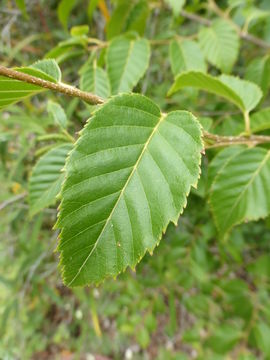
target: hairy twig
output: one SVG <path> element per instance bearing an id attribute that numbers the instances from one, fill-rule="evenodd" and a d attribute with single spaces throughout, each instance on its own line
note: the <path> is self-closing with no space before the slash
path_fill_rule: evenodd
<path id="1" fill-rule="evenodd" d="M 41 79 L 34 76 L 17 71 L 0 65 L 0 75 L 1 75 L 28 83 L 48 89 L 59 92 L 72 97 L 77 97 L 85 101 L 90 104 L 95 105 L 104 103 L 104 100 L 96 95 L 86 92 L 80 90 L 72 86 L 62 83 L 56 83 Z"/>
<path id="2" fill-rule="evenodd" d="M 91 93 L 84 92 L 72 86 L 60 83 L 55 83 L 48 81 L 4 67 L 0 65 L 0 74 L 11 78 L 29 83 L 55 91 L 71 96 L 80 98 L 85 101 L 91 104 L 101 104 L 105 103 L 105 100 Z M 240 144 L 245 144 L 250 146 L 254 146 L 258 144 L 270 142 L 270 136 L 257 135 L 245 136 L 221 136 L 204 131 L 204 139 L 206 143 L 205 149 L 210 148 L 216 147 L 233 145 Z M 73 137 L 71 141 L 74 141 Z M 0 208 L 1 211 L 1 205 Z"/>
<path id="3" fill-rule="evenodd" d="M 243 144 L 244 145 L 253 146 L 264 143 L 269 143 L 270 141 L 270 136 L 259 135 L 243 136 L 222 136 L 214 134 L 212 134 L 206 131 L 204 131 L 203 135 L 206 142 L 206 149 L 217 147 L 228 146 L 239 145 Z"/>

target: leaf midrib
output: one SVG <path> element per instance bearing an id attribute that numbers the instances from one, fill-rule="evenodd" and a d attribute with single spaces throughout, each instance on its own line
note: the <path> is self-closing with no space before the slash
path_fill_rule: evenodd
<path id="1" fill-rule="evenodd" d="M 89 259 L 95 250 L 106 228 L 112 217 L 114 212 L 118 205 L 128 185 L 134 174 L 137 169 L 140 162 L 152 139 L 155 134 L 157 131 L 160 125 L 165 118 L 167 114 L 160 114 L 160 117 L 158 122 L 151 133 L 143 148 L 141 153 L 136 162 L 124 186 L 119 195 L 118 199 L 117 199 L 115 204 L 111 211 L 111 212 L 106 221 L 98 237 L 92 250 L 91 250 L 86 258 L 80 267 L 76 274 L 67 286 L 71 286 L 71 285 L 76 279 L 77 278 Z"/>
<path id="2" fill-rule="evenodd" d="M 230 214 L 232 214 L 232 213 L 237 205 L 238 205 L 240 200 L 256 177 L 259 173 L 267 161 L 270 157 L 270 151 L 268 151 L 265 157 L 260 164 L 257 169 L 254 173 L 251 178 L 248 182 L 246 186 L 245 186 L 243 190 L 239 195 L 236 201 L 230 211 Z M 226 220 L 225 224 L 227 224 L 230 217 Z"/>

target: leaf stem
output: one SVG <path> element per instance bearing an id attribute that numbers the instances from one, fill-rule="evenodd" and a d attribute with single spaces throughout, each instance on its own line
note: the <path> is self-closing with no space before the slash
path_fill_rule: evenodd
<path id="1" fill-rule="evenodd" d="M 251 134 L 250 123 L 249 112 L 247 111 L 245 111 L 243 115 L 244 115 L 245 125 L 245 130 L 247 135 L 250 135 Z"/>
<path id="2" fill-rule="evenodd" d="M 69 133 L 66 129 L 62 129 L 63 134 L 65 135 L 67 139 L 73 143 L 77 142 L 76 141 L 74 137 L 70 134 Z"/>
<path id="3" fill-rule="evenodd" d="M 104 103 L 103 99 L 91 93 L 85 92 L 80 90 L 75 87 L 59 82 L 60 83 L 49 82 L 51 81 L 41 79 L 37 77 L 17 71 L 13 69 L 7 68 L 1 65 L 0 66 L 0 75 L 6 76 L 6 77 L 14 79 L 28 83 L 48 89 L 59 92 L 72 97 L 77 97 L 85 101 L 90 104 L 95 105 Z"/>

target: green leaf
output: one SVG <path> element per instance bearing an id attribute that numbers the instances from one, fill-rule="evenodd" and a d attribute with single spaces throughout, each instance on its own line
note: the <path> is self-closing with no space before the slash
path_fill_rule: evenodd
<path id="1" fill-rule="evenodd" d="M 47 106 L 47 110 L 49 114 L 53 117 L 55 123 L 59 126 L 64 129 L 66 129 L 67 125 L 67 119 L 66 114 L 64 110 L 61 106 L 61 105 L 53 101 L 49 100 Z"/>
<path id="2" fill-rule="evenodd" d="M 167 4 L 173 11 L 174 15 L 179 15 L 182 9 L 186 2 L 186 0 L 165 0 L 165 4 L 166 2 Z"/>
<path id="3" fill-rule="evenodd" d="M 32 174 L 29 180 L 29 193 L 30 215 L 32 216 L 47 207 L 54 204 L 56 201 L 56 197 L 60 191 L 62 182 L 64 178 L 64 173 L 61 173 L 62 168 L 63 169 L 68 152 L 72 149 L 72 144 L 65 144 L 54 148 L 41 157 L 38 161 L 33 169 Z"/>
<path id="4" fill-rule="evenodd" d="M 151 339 L 148 330 L 144 327 L 142 327 L 136 334 L 136 339 L 139 344 L 141 348 L 146 349 L 149 344 Z"/>
<path id="5" fill-rule="evenodd" d="M 64 28 L 67 29 L 68 21 L 68 19 L 72 10 L 76 4 L 76 0 L 61 0 L 58 6 L 57 11 L 58 18 Z"/>
<path id="6" fill-rule="evenodd" d="M 244 9 L 243 10 L 243 14 L 246 20 L 245 21 L 245 25 L 244 30 L 247 32 L 251 23 L 253 24 L 256 23 L 257 20 L 260 20 L 269 18 L 270 12 L 270 11 L 266 11 L 258 8 L 254 6 L 249 6 Z"/>
<path id="7" fill-rule="evenodd" d="M 222 74 L 224 75 L 219 76 L 219 78 L 223 83 L 229 87 L 241 98 L 244 105 L 244 110 L 248 112 L 255 108 L 259 102 L 262 97 L 262 92 L 260 88 L 258 86 L 251 82 L 241 79 L 237 77 L 226 75 Z"/>
<path id="8" fill-rule="evenodd" d="M 252 83 L 233 76 L 223 75 L 216 77 L 197 71 L 191 71 L 180 74 L 176 77 L 175 81 L 168 94 L 171 95 L 183 88 L 188 87 L 192 87 L 207 91 L 222 97 L 233 103 L 244 112 L 249 112 L 258 104 L 262 96 L 262 92 L 258 86 Z"/>
<path id="9" fill-rule="evenodd" d="M 52 59 L 44 59 L 46 60 L 41 60 L 36 62 L 29 67 L 29 68 L 33 69 L 37 69 L 37 70 L 42 72 L 43 74 L 47 76 L 48 77 L 44 77 L 45 80 L 51 81 L 56 83 L 61 81 L 61 71 L 56 61 Z"/>
<path id="10" fill-rule="evenodd" d="M 254 133 L 259 132 L 270 129 L 270 106 L 252 114 L 250 118 L 250 120 L 251 132 Z"/>
<path id="11" fill-rule="evenodd" d="M 11 104 L 13 104 L 24 99 L 25 98 L 36 94 L 42 91 L 45 91 L 45 89 L 35 85 L 30 84 L 17 80 L 2 76 L 0 76 L 0 110 Z M 61 77 L 61 73 L 59 68 L 57 64 L 54 60 L 43 60 L 36 63 L 29 67 L 16 68 L 17 71 L 25 73 L 48 81 L 57 82 Z"/>
<path id="12" fill-rule="evenodd" d="M 81 25 L 79 26 L 73 26 L 70 31 L 71 36 L 74 37 L 78 37 L 83 36 L 88 34 L 89 30 L 89 26 L 87 25 Z"/>
<path id="13" fill-rule="evenodd" d="M 270 151 L 262 148 L 254 148 L 250 149 L 246 149 L 230 159 L 217 175 L 211 189 L 210 198 L 210 204 L 214 217 L 215 222 L 219 231 L 222 235 L 229 231 L 232 227 L 245 221 L 255 220 L 266 217 L 270 212 L 270 199 L 269 195 L 270 191 Z"/>
<path id="14" fill-rule="evenodd" d="M 134 5 L 132 1 L 127 1 L 129 2 L 123 1 L 119 1 L 119 2 L 113 12 L 109 22 L 108 21 L 107 30 L 107 37 L 109 40 L 116 36 L 117 36 L 123 32 L 125 28 L 125 25 L 127 21 L 129 14 L 131 10 Z"/>
<path id="15" fill-rule="evenodd" d="M 239 46 L 239 38 L 233 26 L 227 21 L 222 19 L 214 20 L 211 27 L 207 27 L 201 29 L 199 33 L 199 42 L 203 52 L 209 63 L 217 67 L 222 71 L 227 73 L 231 72 L 233 66 L 236 61 L 238 56 Z"/>
<path id="16" fill-rule="evenodd" d="M 150 49 L 149 42 L 145 39 L 132 39 L 122 36 L 115 39 L 110 43 L 107 54 L 107 70 L 111 86 L 112 94 L 117 94 L 121 92 L 128 92 L 132 90 L 144 74 L 148 66 L 150 57 Z"/>
<path id="17" fill-rule="evenodd" d="M 90 63 L 86 70 L 83 71 L 80 81 L 80 88 L 84 91 L 90 92 L 99 96 L 105 99 L 109 97 L 110 95 L 110 85 L 107 73 L 101 68 L 97 66 L 95 62 L 91 64 Z"/>
<path id="18" fill-rule="evenodd" d="M 99 0 L 90 0 L 88 6 L 87 13 L 89 20 L 92 20 L 93 14 L 96 9 L 98 5 Z"/>
<path id="19" fill-rule="evenodd" d="M 250 273 L 256 280 L 254 281 L 258 282 L 258 279 L 268 280 L 270 277 L 270 256 L 269 254 L 265 254 L 260 256 L 254 261 L 252 261 L 247 267 L 249 275 Z"/>
<path id="20" fill-rule="evenodd" d="M 207 347 L 209 347 L 217 353 L 220 354 L 225 354 L 235 346 L 241 338 L 242 334 L 241 331 L 234 326 L 232 325 L 224 324 L 226 325 L 222 325 L 215 329 L 213 335 L 208 338 L 205 343 Z"/>
<path id="21" fill-rule="evenodd" d="M 213 119 L 209 117 L 201 117 L 198 119 L 202 126 L 204 130 L 209 131 L 213 124 Z"/>
<path id="22" fill-rule="evenodd" d="M 270 56 L 268 55 L 262 58 L 257 58 L 255 59 L 247 66 L 245 75 L 245 79 L 246 79 L 255 83 L 261 88 L 264 94 L 266 94 L 269 88 L 270 84 Z"/>
<path id="23" fill-rule="evenodd" d="M 121 0 L 123 1 L 119 1 L 112 15 L 107 27 L 107 36 L 109 40 L 125 32 L 130 31 L 135 31 L 139 34 L 143 36 L 145 28 L 148 15 L 149 12 L 148 3 L 146 0 L 133 1 L 131 0 L 127 2 L 126 0 Z"/>
<path id="24" fill-rule="evenodd" d="M 190 186 L 196 186 L 200 172 L 199 168 L 202 146 L 200 125 L 190 113 L 183 111 L 176 111 L 167 115 L 161 114 L 160 110 L 153 102 L 141 95 L 131 95 L 123 94 L 113 98 L 96 111 L 82 132 L 66 164 L 66 178 L 62 191 L 62 199 L 57 226 L 61 231 L 59 247 L 63 279 L 68 286 L 86 285 L 92 283 L 99 283 L 109 276 L 115 277 L 129 266 L 134 268 L 148 250 L 150 254 L 158 244 L 170 221 L 176 223 L 186 204 L 186 198 L 190 191 Z"/>
<path id="25" fill-rule="evenodd" d="M 245 149 L 244 147 L 238 146 L 230 146 L 218 152 L 218 153 L 211 162 L 208 169 L 208 180 L 207 178 L 208 188 L 210 189 L 213 182 L 218 173 L 221 172 L 228 162 Z"/>
<path id="26" fill-rule="evenodd" d="M 130 12 L 129 16 L 127 20 L 126 25 L 124 30 L 127 31 L 134 31 L 138 33 L 139 35 L 143 36 L 145 31 L 146 23 L 148 16 L 149 13 L 149 9 L 147 0 L 142 0 L 135 4 L 134 6 Z"/>
<path id="27" fill-rule="evenodd" d="M 15 0 L 15 2 L 17 6 L 24 16 L 27 16 L 26 7 L 25 1 L 23 0 Z"/>
<path id="28" fill-rule="evenodd" d="M 170 44 L 170 60 L 173 73 L 175 76 L 184 71 L 194 70 L 198 70 L 206 73 L 206 65 L 202 54 L 200 48 L 196 42 L 188 40 L 180 41 L 173 40 Z"/>
<path id="29" fill-rule="evenodd" d="M 263 352 L 266 356 L 269 356 L 270 354 L 270 344 L 269 340 L 270 336 L 270 329 L 269 325 L 261 321 L 257 323 L 256 324 L 252 331 L 254 335 L 257 346 L 259 350 Z"/>

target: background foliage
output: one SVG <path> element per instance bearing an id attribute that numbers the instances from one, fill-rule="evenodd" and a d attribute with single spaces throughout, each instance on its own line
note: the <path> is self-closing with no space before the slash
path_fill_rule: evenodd
<path id="1" fill-rule="evenodd" d="M 65 162 L 65 157 L 95 106 L 29 85 L 18 89 L 15 81 L 0 77 L 0 93 L 16 95 L 1 95 L 0 132 L 0 229 L 1 239 L 0 265 L 0 357 L 6 359 L 233 359 L 245 360 L 270 358 L 270 313 L 269 309 L 270 289 L 269 144 L 249 149 L 240 145 L 221 150 L 210 142 L 202 163 L 202 173 L 197 190 L 192 189 L 187 208 L 176 226 L 170 225 L 154 256 L 146 255 L 134 271 L 129 270 L 115 280 L 109 279 L 99 287 L 69 289 L 63 285 L 58 268 L 57 231 L 51 231 L 56 219 L 56 203 L 63 176 L 58 174 Z M 131 1 L 74 0 L 48 1 L 2 1 L 0 11 L 1 33 L 0 52 L 1 64 L 10 67 L 20 67 L 20 71 L 56 82 L 61 80 L 104 98 L 133 90 L 147 96 L 157 103 L 163 112 L 184 109 L 196 114 L 205 131 L 221 136 L 242 135 L 246 130 L 243 116 L 250 112 L 250 126 L 252 134 L 269 135 L 270 124 L 269 95 L 270 78 L 269 59 L 270 38 L 269 1 L 182 1 L 178 0 L 154 1 L 137 0 Z M 265 165 L 253 190 L 245 194 L 245 209 L 235 207 L 229 202 L 232 192 L 236 197 L 239 186 L 246 187 L 254 173 L 253 169 L 261 162 Z M 239 173 L 245 174 L 245 181 L 236 186 Z M 24 97 L 24 103 L 11 104 Z M 250 81 L 244 83 L 231 75 Z M 264 190 L 258 194 L 256 186 Z M 244 223 L 254 219 L 260 219 L 256 222 Z M 39 59 L 47 59 L 33 65 Z M 226 232 L 240 223 L 225 236 Z"/>

